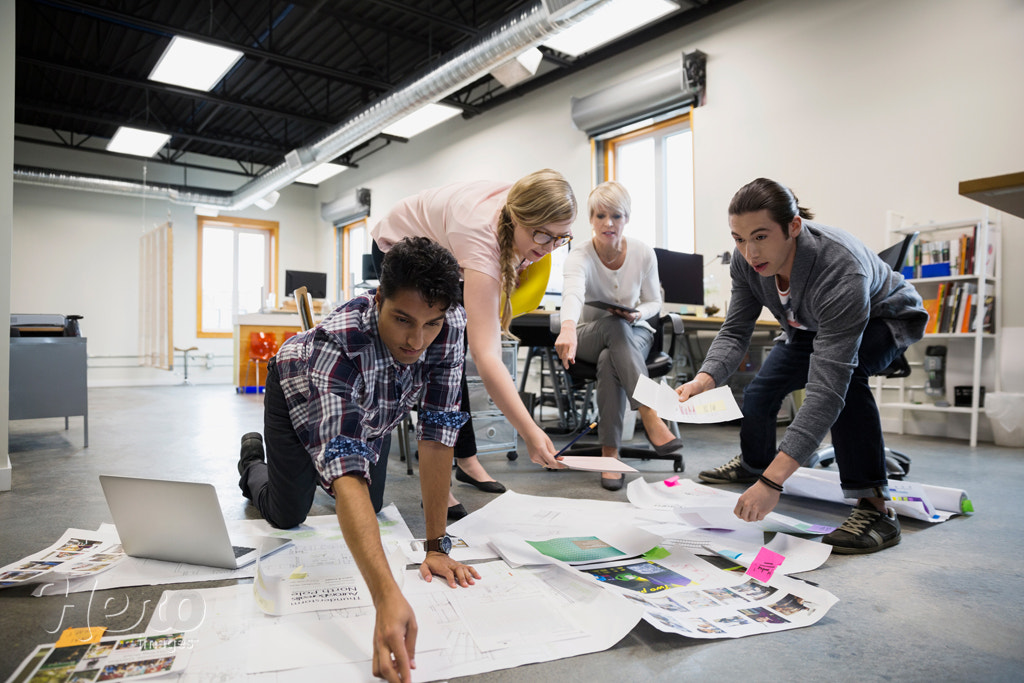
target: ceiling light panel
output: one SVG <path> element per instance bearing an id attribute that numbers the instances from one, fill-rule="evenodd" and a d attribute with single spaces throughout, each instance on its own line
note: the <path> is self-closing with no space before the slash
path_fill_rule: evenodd
<path id="1" fill-rule="evenodd" d="M 461 113 L 459 108 L 448 105 L 434 103 L 418 109 L 395 123 L 383 129 L 383 133 L 405 138 L 410 138 Z"/>
<path id="2" fill-rule="evenodd" d="M 244 54 L 240 51 L 226 48 L 178 36 L 174 36 L 150 74 L 149 79 L 202 91 L 210 91 Z"/>
<path id="3" fill-rule="evenodd" d="M 171 139 L 169 134 L 160 133 L 122 126 L 116 132 L 106 146 L 107 151 L 145 157 L 152 157 Z"/>
<path id="4" fill-rule="evenodd" d="M 679 5 L 668 0 L 613 0 L 593 12 L 590 16 L 547 40 L 543 44 L 552 49 L 574 57 L 579 56 L 670 13 L 679 9 Z"/>
<path id="5" fill-rule="evenodd" d="M 330 163 L 326 163 L 314 167 L 296 178 L 295 182 L 313 185 L 318 185 L 324 181 L 348 169 L 348 166 Z"/>

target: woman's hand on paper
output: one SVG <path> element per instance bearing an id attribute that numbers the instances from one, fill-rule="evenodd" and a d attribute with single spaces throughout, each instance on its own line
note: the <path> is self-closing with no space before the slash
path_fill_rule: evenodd
<path id="1" fill-rule="evenodd" d="M 426 581 L 431 582 L 434 575 L 446 580 L 450 587 L 454 589 L 458 586 L 467 587 L 474 584 L 476 579 L 481 578 L 476 569 L 469 565 L 462 564 L 443 553 L 430 551 L 426 554 L 426 558 L 420 567 L 421 577 Z"/>
<path id="2" fill-rule="evenodd" d="M 415 668 L 415 646 L 417 634 L 417 623 L 412 608 L 399 591 L 395 590 L 386 594 L 375 602 L 376 618 L 373 641 L 373 659 L 372 672 L 376 677 L 385 679 L 391 683 L 407 683 L 412 680 L 410 670 Z"/>
<path id="3" fill-rule="evenodd" d="M 543 430 L 536 426 L 527 434 L 522 434 L 528 450 L 530 460 L 536 464 L 552 469 L 562 469 L 566 467 L 555 458 L 558 452 L 551 440 Z"/>

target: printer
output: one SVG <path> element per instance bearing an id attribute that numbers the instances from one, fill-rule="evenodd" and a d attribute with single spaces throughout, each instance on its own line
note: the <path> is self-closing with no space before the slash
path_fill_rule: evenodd
<path id="1" fill-rule="evenodd" d="M 12 337 L 78 337 L 82 335 L 77 321 L 84 317 L 80 315 L 45 314 L 15 314 L 11 313 L 10 333 Z"/>

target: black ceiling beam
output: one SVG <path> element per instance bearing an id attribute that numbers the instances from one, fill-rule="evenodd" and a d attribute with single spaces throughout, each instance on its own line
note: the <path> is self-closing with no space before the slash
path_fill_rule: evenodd
<path id="1" fill-rule="evenodd" d="M 299 113 L 280 110 L 253 104 L 234 98 L 153 81 L 136 79 L 104 72 L 100 72 L 80 67 L 18 55 L 17 62 L 111 83 L 123 86 L 144 89 L 154 92 L 165 93 L 248 111 L 301 122 L 311 125 L 326 127 L 335 125 L 335 121 L 314 117 Z"/>
<path id="2" fill-rule="evenodd" d="M 421 10 L 410 6 L 406 3 L 393 0 L 365 0 L 372 4 L 388 8 L 404 14 L 411 15 L 432 23 L 463 33 L 468 36 L 475 37 L 480 35 L 480 31 L 475 28 L 456 21 L 450 20 L 440 16 L 436 13 L 425 10 Z"/>
<path id="3" fill-rule="evenodd" d="M 19 100 L 16 104 L 16 108 L 22 108 L 46 114 L 99 124 L 116 126 L 127 125 L 133 125 L 143 128 L 148 127 L 145 122 L 131 124 L 123 117 L 103 116 L 63 107 L 57 105 L 23 101 Z M 291 149 L 264 143 L 260 141 L 242 141 L 198 135 L 182 130 L 172 128 L 160 131 L 170 134 L 174 138 L 236 148 L 263 154 L 271 154 L 283 156 Z"/>
<path id="4" fill-rule="evenodd" d="M 47 0 L 48 5 L 69 10 L 76 11 L 130 28 L 147 29 L 167 35 L 179 35 L 223 47 L 241 51 L 250 57 L 262 59 L 333 79 L 383 91 L 393 88 L 391 83 L 338 70 L 312 62 L 302 60 L 261 48 L 239 44 L 180 27 L 173 26 L 112 10 L 76 0 Z"/>

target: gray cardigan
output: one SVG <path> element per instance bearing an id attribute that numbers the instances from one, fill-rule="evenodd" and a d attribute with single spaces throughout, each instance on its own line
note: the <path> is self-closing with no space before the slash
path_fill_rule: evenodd
<path id="1" fill-rule="evenodd" d="M 778 447 L 803 465 L 811 457 L 841 412 L 852 374 L 858 363 L 858 348 L 869 319 L 881 318 L 889 328 L 897 345 L 903 349 L 922 338 L 928 317 L 917 290 L 855 237 L 839 229 L 805 220 L 798 242 L 790 280 L 791 302 L 796 319 L 815 333 L 804 402 Z M 759 276 L 735 250 L 731 264 L 732 289 L 727 318 L 708 352 L 700 371 L 710 375 L 718 387 L 724 384 L 744 356 L 762 307 L 767 307 L 786 332 L 787 340 L 793 335 L 777 292 L 775 278 Z"/>

